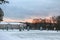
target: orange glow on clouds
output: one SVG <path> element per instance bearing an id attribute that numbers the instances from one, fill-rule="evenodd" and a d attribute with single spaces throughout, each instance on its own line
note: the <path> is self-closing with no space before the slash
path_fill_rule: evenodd
<path id="1" fill-rule="evenodd" d="M 23 20 L 19 20 L 7 18 L 3 18 L 3 21 L 6 22 L 19 22 Z"/>
<path id="2" fill-rule="evenodd" d="M 29 23 L 42 22 L 45 20 L 45 22 L 47 22 L 47 23 L 56 23 L 57 21 L 50 16 L 44 18 L 43 17 L 31 17 L 31 18 L 27 18 L 28 19 L 20 20 L 20 19 L 11 19 L 11 18 L 5 18 L 3 19 L 3 22 L 29 22 Z M 36 19 L 36 20 L 33 20 L 33 19 Z M 37 21 L 38 20 L 38 21 Z"/>
<path id="3" fill-rule="evenodd" d="M 27 22 L 32 23 L 32 20 L 34 19 L 25 19 L 24 22 Z"/>
<path id="4" fill-rule="evenodd" d="M 22 20 L 18 19 L 20 20 L 16 19 L 12 19 L 8 18 L 3 18 L 3 22 L 30 22 L 31 24 L 32 20 L 33 19 L 28 19 Z"/>

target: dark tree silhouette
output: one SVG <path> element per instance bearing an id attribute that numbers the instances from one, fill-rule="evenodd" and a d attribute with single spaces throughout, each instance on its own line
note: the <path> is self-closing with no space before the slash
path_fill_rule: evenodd
<path id="1" fill-rule="evenodd" d="M 57 16 L 56 18 L 57 22 L 57 26 L 58 28 L 56 29 L 60 30 L 60 16 Z"/>
<path id="2" fill-rule="evenodd" d="M 1 8 L 0 9 L 0 21 L 3 21 L 3 18 L 4 14 Z"/>
<path id="3" fill-rule="evenodd" d="M 3 21 L 4 12 L 3 12 L 1 8 L 0 9 L 0 22 Z M 4 0 L 0 0 L 0 4 L 5 3 L 10 3 L 8 1 Z"/>

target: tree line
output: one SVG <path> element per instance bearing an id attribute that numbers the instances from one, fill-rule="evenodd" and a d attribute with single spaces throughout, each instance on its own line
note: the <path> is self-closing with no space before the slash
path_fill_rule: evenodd
<path id="1" fill-rule="evenodd" d="M 38 21 L 40 20 L 42 19 L 33 19 L 32 23 L 26 22 L 27 25 L 26 28 L 29 26 L 29 29 L 34 29 L 41 30 L 39 29 L 46 30 L 60 30 L 60 16 L 56 16 L 55 18 L 55 16 L 51 18 L 54 19 L 49 21 L 48 19 L 46 23 L 45 19 L 41 20 L 43 21 Z"/>

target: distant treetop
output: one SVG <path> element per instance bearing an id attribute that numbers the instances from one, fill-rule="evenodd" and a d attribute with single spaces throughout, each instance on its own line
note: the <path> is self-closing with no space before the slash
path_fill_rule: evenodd
<path id="1" fill-rule="evenodd" d="M 9 1 L 4 0 L 0 0 L 0 4 L 5 3 L 9 3 Z"/>

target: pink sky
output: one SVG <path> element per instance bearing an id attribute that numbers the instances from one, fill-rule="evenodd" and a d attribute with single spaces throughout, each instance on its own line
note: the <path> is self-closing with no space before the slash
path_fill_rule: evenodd
<path id="1" fill-rule="evenodd" d="M 8 18 L 3 18 L 3 21 L 6 22 L 19 22 L 23 20 L 12 19 Z"/>
<path id="2" fill-rule="evenodd" d="M 7 18 L 3 18 L 3 22 L 32 22 L 32 19 L 28 19 L 22 20 L 18 19 L 20 20 L 16 19 Z"/>
<path id="3" fill-rule="evenodd" d="M 51 19 L 52 16 L 47 16 L 49 17 L 33 17 L 22 20 L 20 19 L 15 19 L 7 18 L 3 18 L 3 22 L 28 22 L 32 23 L 33 18 L 34 19 L 38 19 L 40 18 L 44 19 L 42 18 Z"/>

